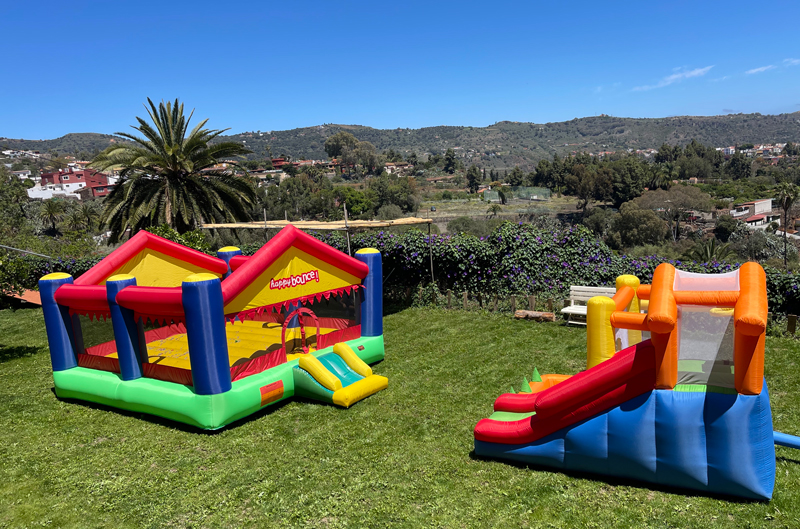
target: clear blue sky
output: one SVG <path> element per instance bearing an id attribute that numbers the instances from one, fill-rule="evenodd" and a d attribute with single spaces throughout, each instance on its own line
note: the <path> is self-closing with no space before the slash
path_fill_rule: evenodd
<path id="1" fill-rule="evenodd" d="M 213 1 L 103 2 L 79 1 L 8 2 L 2 9 L 4 79 L 0 85 L 0 137 L 49 139 L 71 132 L 112 132 L 127 130 L 147 99 L 181 99 L 213 128 L 231 128 L 231 132 L 278 130 L 328 123 L 359 124 L 380 128 L 456 125 L 484 126 L 503 120 L 544 123 L 600 114 L 630 117 L 722 114 L 732 112 L 782 113 L 800 111 L 800 4 L 793 2 L 557 2 L 438 2 Z"/>

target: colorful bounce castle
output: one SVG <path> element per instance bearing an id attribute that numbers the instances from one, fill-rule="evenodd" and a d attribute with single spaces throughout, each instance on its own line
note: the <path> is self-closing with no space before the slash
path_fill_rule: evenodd
<path id="1" fill-rule="evenodd" d="M 384 359 L 381 255 L 377 250 L 363 249 L 351 257 L 288 225 L 251 257 L 244 257 L 236 247 L 222 248 L 216 258 L 141 231 L 78 279 L 62 273 L 48 274 L 39 283 L 57 395 L 155 415 L 206 429 L 216 429 L 294 395 L 347 407 L 387 387 L 387 378 L 373 374 L 369 364 Z M 115 340 L 86 347 L 81 323 L 84 318 L 111 318 Z"/>
<path id="2" fill-rule="evenodd" d="M 747 263 L 734 272 L 716 275 L 697 274 L 680 271 L 665 262 L 656 269 L 651 285 L 641 285 L 635 276 L 620 276 L 614 298 L 594 297 L 587 303 L 587 370 L 573 376 L 535 374 L 523 392 L 500 395 L 494 405 L 495 413 L 475 425 L 475 454 L 567 470 L 593 473 L 752 499 L 771 499 L 775 478 L 775 442 L 800 449 L 800 438 L 773 431 L 769 397 L 764 379 L 764 349 L 768 310 L 765 272 L 757 263 Z"/>

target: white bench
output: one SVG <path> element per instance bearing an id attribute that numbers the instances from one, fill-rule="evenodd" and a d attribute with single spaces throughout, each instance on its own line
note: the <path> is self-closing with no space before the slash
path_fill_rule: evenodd
<path id="1" fill-rule="evenodd" d="M 616 294 L 616 289 L 612 287 L 571 286 L 569 299 L 570 305 L 561 309 L 560 313 L 568 315 L 567 326 L 571 323 L 578 325 L 586 325 L 586 321 L 587 309 L 586 302 L 593 297 L 598 296 L 605 296 L 611 298 Z M 579 319 L 572 319 L 575 317 Z"/>

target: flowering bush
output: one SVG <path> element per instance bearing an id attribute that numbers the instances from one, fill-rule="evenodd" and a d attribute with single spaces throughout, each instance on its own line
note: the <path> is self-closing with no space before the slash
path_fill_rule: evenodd
<path id="1" fill-rule="evenodd" d="M 417 230 L 400 233 L 372 231 L 351 235 L 351 252 L 367 247 L 379 249 L 383 257 L 384 290 L 388 296 L 400 295 L 408 288 L 431 284 L 431 252 L 436 287 L 441 291 L 451 289 L 456 292 L 469 291 L 486 295 L 537 294 L 558 299 L 568 298 L 570 285 L 600 286 L 613 285 L 617 276 L 624 274 L 636 275 L 644 283 L 651 282 L 654 269 L 663 262 L 669 262 L 681 270 L 704 273 L 722 273 L 737 269 L 741 264 L 721 262 L 698 263 L 694 261 L 668 260 L 657 256 L 635 257 L 615 254 L 583 226 L 561 229 L 505 222 L 485 238 L 462 234 L 429 236 Z M 61 270 L 77 277 L 96 263 L 100 258 L 49 260 L 29 256 L 9 257 L 4 260 L 0 274 L 8 274 L 14 284 L 34 289 L 40 276 Z M 800 278 L 794 274 L 766 266 L 770 311 L 797 314 L 800 310 Z M 347 252 L 347 240 L 341 232 L 312 232 L 313 236 L 343 252 Z M 259 249 L 257 245 L 242 246 L 244 255 L 251 255 Z"/>

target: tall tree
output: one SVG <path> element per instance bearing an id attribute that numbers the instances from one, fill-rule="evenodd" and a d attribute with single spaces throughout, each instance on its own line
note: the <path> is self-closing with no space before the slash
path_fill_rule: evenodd
<path id="1" fill-rule="evenodd" d="M 638 206 L 644 209 L 649 209 L 660 213 L 668 221 L 672 234 L 673 241 L 677 241 L 680 235 L 680 221 L 692 210 L 705 211 L 711 209 L 711 199 L 710 195 L 698 191 L 696 187 L 684 185 L 677 185 L 672 187 L 667 191 L 661 190 L 647 191 L 634 200 Z"/>
<path id="2" fill-rule="evenodd" d="M 337 158 L 346 150 L 354 150 L 358 142 L 358 140 L 350 133 L 345 131 L 341 131 L 326 139 L 324 145 L 324 149 L 330 158 Z"/>
<path id="3" fill-rule="evenodd" d="M 524 185 L 525 177 L 525 173 L 518 167 L 520 166 L 515 166 L 509 174 L 508 176 L 507 183 L 512 186 L 520 186 Z"/>
<path id="4" fill-rule="evenodd" d="M 105 200 L 105 208 L 101 219 L 111 230 L 110 242 L 116 242 L 128 228 L 134 232 L 146 227 L 165 223 L 181 233 L 194 229 L 200 223 L 211 219 L 231 221 L 248 219 L 256 198 L 255 187 L 250 177 L 236 177 L 231 170 L 239 165 L 234 159 L 250 152 L 239 143 L 229 142 L 210 143 L 228 129 L 217 130 L 203 128 L 208 120 L 203 120 L 189 131 L 193 111 L 186 118 L 182 102 L 161 102 L 158 107 L 148 98 L 148 113 L 153 125 L 137 116 L 138 126 L 131 126 L 145 137 L 124 133 L 116 134 L 132 142 L 113 145 L 93 158 L 91 165 L 100 170 L 120 170 L 120 182 Z M 232 168 L 219 168 L 223 160 Z"/>
<path id="5" fill-rule="evenodd" d="M 752 162 L 743 154 L 737 150 L 728 161 L 725 166 L 725 172 L 735 180 L 748 178 L 751 174 L 752 170 Z"/>
<path id="6" fill-rule="evenodd" d="M 455 154 L 453 148 L 448 148 L 445 154 L 444 159 L 444 165 L 443 169 L 446 173 L 450 174 L 454 174 L 456 169 L 457 164 Z"/>
<path id="7" fill-rule="evenodd" d="M 473 164 L 468 168 L 466 176 L 467 178 L 467 182 L 470 193 L 477 193 L 480 183 L 482 179 L 480 170 Z"/>
<path id="8" fill-rule="evenodd" d="M 776 189 L 777 195 L 776 199 L 778 207 L 783 211 L 783 233 L 784 249 L 783 256 L 785 269 L 788 269 L 787 256 L 787 235 L 790 213 L 795 203 L 800 197 L 800 188 L 793 184 L 787 182 L 779 183 Z"/>
<path id="9" fill-rule="evenodd" d="M 57 233 L 57 224 L 63 220 L 65 212 L 64 203 L 59 200 L 53 199 L 49 199 L 44 201 L 43 201 L 39 212 L 39 216 L 41 220 L 51 225 L 51 229 L 53 233 Z"/>

